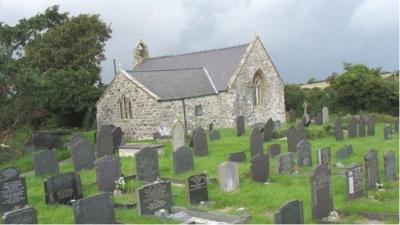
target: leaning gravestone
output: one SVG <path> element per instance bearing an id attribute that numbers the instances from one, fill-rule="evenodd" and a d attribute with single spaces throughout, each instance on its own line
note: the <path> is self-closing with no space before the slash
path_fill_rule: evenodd
<path id="1" fill-rule="evenodd" d="M 289 152 L 287 153 L 281 154 L 275 157 L 276 163 L 276 169 L 277 173 L 292 173 L 295 165 L 293 153 Z"/>
<path id="2" fill-rule="evenodd" d="M 385 124 L 384 127 L 384 140 L 387 140 L 391 138 L 391 128 L 390 124 Z"/>
<path id="3" fill-rule="evenodd" d="M 263 135 L 263 139 L 264 141 L 268 141 L 272 140 L 273 133 L 274 127 L 274 123 L 272 119 L 270 118 L 267 122 L 264 127 Z"/>
<path id="4" fill-rule="evenodd" d="M 217 130 L 213 130 L 212 132 L 211 130 L 210 136 L 210 140 L 217 140 L 221 139 L 221 136 L 219 131 Z"/>
<path id="5" fill-rule="evenodd" d="M 274 157 L 280 154 L 281 154 L 281 145 L 277 143 L 275 144 L 273 144 L 269 146 L 268 154 L 270 157 Z"/>
<path id="6" fill-rule="evenodd" d="M 173 143 L 172 141 L 173 151 L 175 151 L 180 147 L 185 145 L 185 131 L 183 123 L 178 120 L 173 124 L 172 131 L 172 135 Z"/>
<path id="7" fill-rule="evenodd" d="M 27 207 L 26 205 L 26 207 L 19 209 L 18 209 L 11 211 L 5 213 L 3 217 L 4 224 L 37 224 L 38 222 L 37 217 L 37 213 L 35 209 L 31 207 Z"/>
<path id="8" fill-rule="evenodd" d="M 360 117 L 360 122 L 358 128 L 358 136 L 361 137 L 365 137 L 366 135 L 366 122 L 361 118 Z"/>
<path id="9" fill-rule="evenodd" d="M 239 162 L 245 162 L 246 160 L 246 155 L 244 151 L 240 151 L 242 152 L 236 152 L 230 153 L 229 160 L 229 161 L 241 163 Z"/>
<path id="10" fill-rule="evenodd" d="M 193 170 L 193 154 L 192 150 L 185 146 L 182 146 L 173 152 L 173 164 L 174 172 L 175 174 L 184 173 L 184 172 Z"/>
<path id="11" fill-rule="evenodd" d="M 331 181 L 331 171 L 326 165 L 322 164 L 316 167 L 310 177 L 311 183 L 312 208 L 312 219 L 316 220 L 320 220 L 326 217 L 328 217 L 333 210 L 332 186 Z"/>
<path id="12" fill-rule="evenodd" d="M 371 149 L 364 155 L 365 165 L 365 169 L 367 184 L 367 188 L 369 189 L 373 189 L 376 187 L 376 183 L 380 184 L 379 169 L 378 164 L 377 151 L 373 149 Z"/>
<path id="13" fill-rule="evenodd" d="M 19 208 L 21 208 L 28 204 L 27 191 L 25 178 L 23 177 L 15 177 L 9 179 L 5 181 L 0 182 L 0 214 Z"/>
<path id="14" fill-rule="evenodd" d="M 348 127 L 348 137 L 351 138 L 356 138 L 357 136 L 357 122 L 355 117 L 351 117 L 349 120 Z"/>
<path id="15" fill-rule="evenodd" d="M 78 141 L 75 142 L 71 147 L 71 156 L 74 168 L 74 171 L 80 171 L 84 169 L 89 169 L 93 168 L 93 165 L 95 158 L 94 146 L 85 138 L 83 138 Z"/>
<path id="16" fill-rule="evenodd" d="M 390 150 L 389 150 L 385 152 L 384 159 L 384 163 L 385 179 L 389 181 L 393 181 L 397 179 L 395 163 L 395 155 L 394 151 Z"/>
<path id="17" fill-rule="evenodd" d="M 18 178 L 20 177 L 19 171 L 14 167 L 7 167 L 9 168 L 2 169 L 0 172 L 0 182 L 4 182 L 11 179 Z"/>
<path id="18" fill-rule="evenodd" d="M 209 154 L 208 151 L 208 146 L 207 137 L 204 131 L 201 127 L 198 127 L 194 132 L 193 138 L 193 142 L 194 154 L 197 156 L 206 156 Z"/>
<path id="19" fill-rule="evenodd" d="M 347 199 L 350 200 L 364 196 L 364 179 L 363 170 L 361 165 L 356 163 L 352 163 L 346 173 L 346 179 Z"/>
<path id="20" fill-rule="evenodd" d="M 112 130 L 113 142 L 114 148 L 118 148 L 116 147 L 121 146 L 121 142 L 123 138 L 123 133 L 121 128 L 119 127 L 117 127 Z"/>
<path id="21" fill-rule="evenodd" d="M 324 125 L 329 123 L 329 111 L 328 107 L 324 106 L 322 109 L 323 125 L 324 123 Z"/>
<path id="22" fill-rule="evenodd" d="M 286 202 L 285 205 L 280 208 L 278 212 L 274 214 L 274 223 L 277 224 L 302 224 L 304 223 L 303 202 L 300 200 L 291 200 L 293 201 Z"/>
<path id="23" fill-rule="evenodd" d="M 121 176 L 120 159 L 118 156 L 112 155 L 106 155 L 94 161 L 94 164 L 96 172 L 96 181 L 98 188 L 99 191 L 107 192 L 111 192 L 114 190 L 115 186 L 115 181 L 119 179 Z"/>
<path id="24" fill-rule="evenodd" d="M 191 204 L 198 204 L 203 201 L 203 202 L 208 201 L 208 197 L 207 180 L 206 174 L 202 173 L 200 174 L 196 174 L 189 177 L 186 181 L 186 186 L 188 202 Z"/>
<path id="25" fill-rule="evenodd" d="M 223 162 L 218 168 L 218 173 L 220 189 L 224 192 L 232 192 L 238 189 L 240 185 L 239 180 L 239 176 L 237 164 L 234 162 Z"/>
<path id="26" fill-rule="evenodd" d="M 323 116 L 321 112 L 318 112 L 316 118 L 315 119 L 315 123 L 318 125 L 323 125 Z"/>
<path id="27" fill-rule="evenodd" d="M 373 115 L 369 115 L 368 117 L 367 128 L 367 132 L 368 136 L 374 136 L 375 134 L 375 116 Z"/>
<path id="28" fill-rule="evenodd" d="M 237 136 L 243 136 L 245 133 L 245 120 L 243 116 L 238 116 L 236 119 L 236 124 Z"/>
<path id="29" fill-rule="evenodd" d="M 288 114 L 289 114 L 289 123 L 292 123 L 296 121 L 296 111 L 292 109 L 291 109 Z"/>
<path id="30" fill-rule="evenodd" d="M 74 132 L 71 138 L 70 144 L 71 146 L 75 143 L 81 140 L 82 139 L 86 139 L 86 138 L 82 133 L 78 132 Z"/>
<path id="31" fill-rule="evenodd" d="M 77 200 L 82 198 L 83 196 L 81 181 L 79 174 L 75 172 L 68 172 L 48 177 L 44 182 L 45 196 L 45 200 L 46 204 L 71 204 L 71 201 Z"/>
<path id="32" fill-rule="evenodd" d="M 59 173 L 59 169 L 57 152 L 54 148 L 54 150 L 45 150 L 38 152 L 33 153 L 32 157 L 33 159 L 33 163 L 35 174 L 35 176 L 39 176 L 47 174 L 50 175 Z"/>
<path id="33" fill-rule="evenodd" d="M 269 157 L 270 156 L 260 153 L 252 157 L 250 161 L 251 163 L 250 171 L 252 180 L 256 182 L 263 182 L 261 183 L 267 182 L 267 181 L 269 177 Z"/>
<path id="34" fill-rule="evenodd" d="M 336 151 L 336 159 L 338 160 L 342 160 L 346 158 L 346 148 L 340 148 L 340 149 Z"/>
<path id="35" fill-rule="evenodd" d="M 291 126 L 288 131 L 287 135 L 288 151 L 291 152 L 296 152 L 296 147 L 297 143 L 301 140 L 301 138 L 297 130 L 294 126 Z"/>
<path id="36" fill-rule="evenodd" d="M 253 128 L 250 139 L 250 149 L 251 157 L 255 156 L 256 154 L 263 153 L 263 138 L 261 130 L 259 128 L 255 127 L 256 128 Z"/>
<path id="37" fill-rule="evenodd" d="M 159 176 L 159 174 L 158 154 L 156 150 L 150 147 L 146 147 L 135 153 L 136 169 L 136 179 L 151 182 L 155 181 Z"/>
<path id="38" fill-rule="evenodd" d="M 303 166 L 311 166 L 312 164 L 311 143 L 307 140 L 301 140 L 296 146 L 297 158 L 297 162 L 298 166 L 302 167 Z"/>
<path id="39" fill-rule="evenodd" d="M 339 141 L 344 139 L 343 133 L 341 120 L 339 116 L 336 120 L 335 125 L 335 131 L 336 141 Z"/>
<path id="40" fill-rule="evenodd" d="M 162 209 L 166 210 L 169 213 L 173 203 L 173 197 L 171 189 L 171 185 L 170 181 L 160 181 L 150 184 L 146 185 L 136 189 L 136 194 L 137 208 L 139 215 L 154 215 L 154 213 Z"/>
<path id="41" fill-rule="evenodd" d="M 105 155 L 109 155 L 113 154 L 114 150 L 114 143 L 112 130 L 113 131 L 115 127 L 114 125 L 104 125 L 100 127 L 96 140 L 97 140 L 97 149 L 98 147 L 97 157 L 99 158 Z"/>
<path id="42" fill-rule="evenodd" d="M 114 207 L 113 198 L 111 193 L 102 193 L 97 195 L 86 198 L 81 199 L 77 201 L 73 204 L 73 208 L 74 222 L 76 224 L 115 224 L 115 214 Z"/>
<path id="43" fill-rule="evenodd" d="M 318 165 L 319 164 L 324 164 L 328 166 L 328 167 L 330 166 L 331 158 L 331 154 L 330 147 L 326 147 L 328 148 L 319 149 L 317 152 Z"/>

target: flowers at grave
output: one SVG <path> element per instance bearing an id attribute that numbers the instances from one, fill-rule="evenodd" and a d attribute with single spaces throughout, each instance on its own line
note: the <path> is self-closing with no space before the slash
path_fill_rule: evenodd
<path id="1" fill-rule="evenodd" d="M 125 182 L 124 177 L 122 177 L 118 178 L 115 182 L 115 189 L 120 191 L 122 192 L 126 192 Z"/>

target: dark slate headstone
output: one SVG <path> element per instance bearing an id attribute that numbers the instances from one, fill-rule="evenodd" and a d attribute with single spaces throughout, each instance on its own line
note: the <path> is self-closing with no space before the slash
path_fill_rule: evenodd
<path id="1" fill-rule="evenodd" d="M 83 196 L 81 181 L 79 174 L 75 172 L 68 172 L 48 177 L 44 182 L 45 194 L 45 198 L 46 204 L 71 204 L 71 201 L 81 199 Z"/>
<path id="2" fill-rule="evenodd" d="M 255 127 L 256 128 L 253 128 L 250 139 L 250 149 L 251 157 L 255 156 L 256 154 L 263 153 L 263 138 L 261 130 L 259 128 Z"/>
<path id="3" fill-rule="evenodd" d="M 121 145 L 121 142 L 123 137 L 123 133 L 121 128 L 119 127 L 117 127 L 112 130 L 113 140 L 114 148 L 116 148 Z"/>
<path id="4" fill-rule="evenodd" d="M 81 199 L 77 201 L 73 204 L 73 208 L 74 222 L 76 224 L 115 224 L 115 214 L 114 207 L 113 198 L 111 193 L 102 193 L 97 195 L 86 198 Z"/>
<path id="5" fill-rule="evenodd" d="M 13 178 L 9 179 L 6 181 L 0 182 L 0 214 L 19 208 L 21 208 L 28 204 L 27 191 L 25 177 L 20 177 L 22 178 Z"/>
<path id="6" fill-rule="evenodd" d="M 340 117 L 338 117 L 335 122 L 335 131 L 336 141 L 339 141 L 344 139 L 342 127 L 342 123 Z"/>
<path id="7" fill-rule="evenodd" d="M 331 158 L 331 152 L 330 147 L 326 147 L 328 148 L 319 149 L 317 152 L 318 165 L 319 164 L 324 164 L 328 166 L 328 167 L 330 166 Z"/>
<path id="8" fill-rule="evenodd" d="M 174 172 L 175 174 L 184 173 L 184 172 L 193 170 L 193 154 L 192 150 L 185 146 L 181 146 L 175 151 L 173 151 L 173 162 Z"/>
<path id="9" fill-rule="evenodd" d="M 212 130 L 213 132 L 213 123 L 212 121 L 209 125 L 209 132 L 211 133 Z"/>
<path id="10" fill-rule="evenodd" d="M 385 152 L 384 159 L 384 163 L 385 179 L 389 181 L 392 181 L 397 180 L 396 170 L 395 163 L 395 155 L 394 151 L 390 150 L 389 150 Z"/>
<path id="11" fill-rule="evenodd" d="M 62 135 L 58 133 L 54 132 L 55 133 L 51 132 L 42 131 L 44 132 L 39 131 L 34 134 L 32 138 L 32 142 L 35 147 L 48 149 L 48 150 L 56 148 L 62 145 L 63 142 Z"/>
<path id="12" fill-rule="evenodd" d="M 351 138 L 356 138 L 357 136 L 357 121 L 355 117 L 351 117 L 349 120 L 348 127 L 348 137 Z"/>
<path id="13" fill-rule="evenodd" d="M 270 157 L 274 157 L 280 154 L 281 154 L 281 145 L 277 143 L 275 144 L 273 144 L 269 146 L 268 154 Z"/>
<path id="14" fill-rule="evenodd" d="M 160 181 L 152 184 L 149 184 L 136 189 L 136 194 L 137 208 L 139 215 L 153 215 L 157 211 L 163 209 L 169 212 L 173 204 L 173 197 L 171 189 L 171 185 L 170 181 Z"/>
<path id="15" fill-rule="evenodd" d="M 238 116 L 236 119 L 236 124 L 237 136 L 243 136 L 245 133 L 245 118 L 242 116 Z"/>
<path id="16" fill-rule="evenodd" d="M 113 131 L 115 127 L 114 125 L 104 125 L 102 126 L 101 126 L 97 135 L 97 150 L 98 148 L 97 157 L 99 158 L 105 155 L 109 155 L 113 154 L 114 150 L 114 143 L 112 130 Z"/>
<path id="17" fill-rule="evenodd" d="M 340 149 L 336 151 L 336 159 L 338 160 L 342 160 L 346 158 L 346 148 L 340 148 Z"/>
<path id="18" fill-rule="evenodd" d="M 309 141 L 307 140 L 302 140 L 297 144 L 296 148 L 297 156 L 297 162 L 298 166 L 302 167 L 303 166 L 311 166 L 312 164 L 312 160 L 311 145 Z"/>
<path id="19" fill-rule="evenodd" d="M 367 187 L 368 189 L 372 189 L 376 188 L 376 183 L 379 183 L 380 185 L 380 180 L 378 162 L 377 151 L 373 149 L 370 149 L 364 156 L 365 164 L 365 168 Z"/>
<path id="20" fill-rule="evenodd" d="M 364 196 L 364 177 L 362 165 L 356 163 L 352 163 L 346 173 L 346 194 L 347 200 L 351 200 Z"/>
<path id="21" fill-rule="evenodd" d="M 219 131 L 217 130 L 213 130 L 212 132 L 211 130 L 210 136 L 210 140 L 217 140 L 221 139 L 221 136 Z"/>
<path id="22" fill-rule="evenodd" d="M 186 185 L 188 202 L 191 204 L 198 204 L 202 201 L 208 201 L 208 197 L 207 180 L 206 174 L 202 173 L 200 174 L 196 174 L 189 177 L 186 181 Z"/>
<path id="23" fill-rule="evenodd" d="M 25 208 L 18 209 L 4 213 L 4 224 L 36 224 L 38 223 L 36 210 L 34 208 L 28 207 L 23 207 Z"/>
<path id="24" fill-rule="evenodd" d="M 289 152 L 287 153 L 281 154 L 275 157 L 276 165 L 276 169 L 277 173 L 291 173 L 293 172 L 295 163 L 294 162 L 294 158 L 293 153 Z"/>
<path id="25" fill-rule="evenodd" d="M 122 175 L 121 174 L 120 159 L 118 156 L 112 155 L 106 155 L 94 161 L 94 164 L 96 172 L 96 181 L 98 188 L 99 191 L 107 192 L 111 192 L 114 190 L 115 186 L 115 181 L 119 179 Z"/>
<path id="26" fill-rule="evenodd" d="M 71 154 L 72 162 L 74 167 L 74 171 L 80 171 L 84 169 L 89 169 L 93 168 L 93 165 L 95 158 L 94 146 L 85 138 L 81 139 L 73 144 L 71 147 Z"/>
<path id="27" fill-rule="evenodd" d="M 260 153 L 252 157 L 250 161 L 251 163 L 250 171 L 252 180 L 256 182 L 267 182 L 267 181 L 269 177 L 269 156 L 261 153 Z"/>
<path id="28" fill-rule="evenodd" d="M 268 141 L 272 140 L 273 133 L 274 127 L 274 123 L 272 119 L 270 118 L 267 122 L 264 127 L 263 135 L 263 139 L 264 141 Z"/>
<path id="29" fill-rule="evenodd" d="M 291 200 L 293 201 L 286 202 L 285 205 L 280 208 L 278 212 L 274 214 L 274 223 L 277 224 L 302 224 L 304 223 L 303 202 L 300 200 Z"/>
<path id="30" fill-rule="evenodd" d="M 206 135 L 204 131 L 201 127 L 198 127 L 194 132 L 193 138 L 193 142 L 194 154 L 197 156 L 206 156 L 209 154 L 208 151 L 208 144 Z"/>
<path id="31" fill-rule="evenodd" d="M 83 139 L 87 139 L 86 138 L 82 133 L 78 132 L 74 132 L 71 139 L 70 144 L 71 146 L 77 142 Z"/>
<path id="32" fill-rule="evenodd" d="M 391 138 L 391 128 L 390 124 L 385 124 L 384 127 L 384 140 L 387 140 Z"/>
<path id="33" fill-rule="evenodd" d="M 310 177 L 311 185 L 312 207 L 312 219 L 316 220 L 320 220 L 325 217 L 329 216 L 331 211 L 333 211 L 332 185 L 331 180 L 331 173 L 330 168 L 323 164 L 319 164 L 314 170 Z"/>
<path id="34" fill-rule="evenodd" d="M 54 148 L 54 150 L 45 150 L 38 152 L 33 153 L 32 157 L 33 159 L 33 163 L 35 174 L 35 176 L 39 176 L 49 174 L 47 175 L 57 174 L 59 173 L 59 169 L 57 152 Z"/>
<path id="35" fill-rule="evenodd" d="M 323 125 L 323 117 L 321 112 L 318 112 L 318 113 L 315 119 L 315 123 L 318 125 Z"/>
<path id="36" fill-rule="evenodd" d="M 244 151 L 240 151 L 242 152 L 236 152 L 230 153 L 229 160 L 229 161 L 241 163 L 239 162 L 245 162 L 246 160 L 246 155 Z"/>
<path id="37" fill-rule="evenodd" d="M 360 119 L 360 122 L 358 128 L 358 136 L 361 137 L 365 137 L 366 135 L 366 122 L 362 119 Z"/>
<path id="38" fill-rule="evenodd" d="M 13 167 L 7 167 L 9 168 L 2 169 L 0 172 L 0 182 L 3 182 L 12 179 L 21 177 L 20 176 L 20 174 L 17 168 Z"/>
<path id="39" fill-rule="evenodd" d="M 139 151 L 135 154 L 136 168 L 136 179 L 151 182 L 155 181 L 159 176 L 159 172 L 158 155 L 157 150 L 154 149 L 150 147 L 145 147 Z"/>
<path id="40" fill-rule="evenodd" d="M 296 121 L 296 111 L 293 109 L 291 109 L 288 114 L 289 114 L 289 123 L 292 123 Z"/>
<path id="41" fill-rule="evenodd" d="M 299 136 L 297 129 L 293 126 L 291 126 L 288 131 L 287 135 L 288 151 L 291 152 L 296 152 L 296 147 L 297 143 L 302 139 Z"/>
<path id="42" fill-rule="evenodd" d="M 348 157 L 352 155 L 353 153 L 353 149 L 351 144 L 347 145 L 345 149 L 346 153 L 346 157 Z"/>
<path id="43" fill-rule="evenodd" d="M 368 136 L 374 136 L 375 134 L 375 116 L 373 115 L 369 115 L 368 117 L 367 128 L 367 132 Z"/>

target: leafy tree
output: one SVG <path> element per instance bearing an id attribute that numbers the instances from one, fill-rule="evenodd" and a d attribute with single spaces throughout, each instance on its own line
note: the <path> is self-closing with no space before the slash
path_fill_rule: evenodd
<path id="1" fill-rule="evenodd" d="M 296 110 L 296 114 L 299 115 L 303 114 L 302 113 L 303 105 L 302 107 L 304 100 L 305 102 L 305 95 L 303 91 L 298 85 L 290 84 L 284 86 L 285 98 L 285 107 L 288 112 L 291 108 L 292 109 Z"/>

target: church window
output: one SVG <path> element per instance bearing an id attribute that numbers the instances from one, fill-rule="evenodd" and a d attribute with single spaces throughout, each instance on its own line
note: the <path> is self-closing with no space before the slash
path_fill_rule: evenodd
<path id="1" fill-rule="evenodd" d="M 257 72 L 254 77 L 253 84 L 253 105 L 257 107 L 258 107 L 262 106 L 263 102 L 264 90 L 263 77 L 261 74 L 261 72 Z"/>
<path id="2" fill-rule="evenodd" d="M 202 116 L 202 105 L 196 105 L 195 108 L 195 112 L 196 116 Z"/>
<path id="3" fill-rule="evenodd" d="M 125 120 L 133 119 L 132 118 L 132 110 L 131 101 L 124 95 L 123 94 L 119 100 L 119 111 L 120 119 Z"/>

